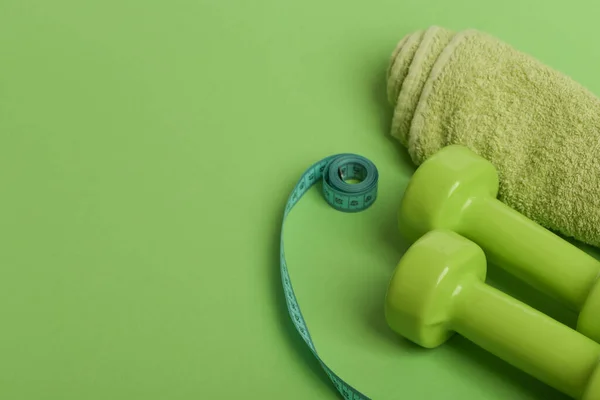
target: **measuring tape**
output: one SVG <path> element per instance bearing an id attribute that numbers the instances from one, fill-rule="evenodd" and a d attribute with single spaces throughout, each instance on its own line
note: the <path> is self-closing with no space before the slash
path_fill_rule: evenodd
<path id="1" fill-rule="evenodd" d="M 280 269 L 288 312 L 296 329 L 312 352 L 341 395 L 348 400 L 369 400 L 369 398 L 361 393 L 344 381 L 327 366 L 318 354 L 299 306 L 289 276 L 284 250 L 283 232 L 287 216 L 303 195 L 317 182 L 322 178 L 324 199 L 335 209 L 345 212 L 358 212 L 364 210 L 373 204 L 377 196 L 378 172 L 374 164 L 364 157 L 354 154 L 340 154 L 327 157 L 311 166 L 305 171 L 288 198 L 285 208 L 281 231 L 280 248 Z M 345 181 L 354 179 L 361 181 L 354 184 Z"/>

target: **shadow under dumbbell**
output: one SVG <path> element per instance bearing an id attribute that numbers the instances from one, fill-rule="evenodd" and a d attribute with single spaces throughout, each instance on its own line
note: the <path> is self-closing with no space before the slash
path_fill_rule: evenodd
<path id="1" fill-rule="evenodd" d="M 559 236 L 560 236 L 567 241 L 580 249 L 598 260 L 600 260 L 600 249 L 596 247 L 583 243 L 572 238 L 566 237 L 563 236 L 559 234 Z"/>
<path id="2" fill-rule="evenodd" d="M 515 277 L 509 274 L 504 270 L 492 264 L 488 264 L 488 272 L 486 282 L 492 286 L 532 307 L 558 321 L 574 329 L 575 329 L 577 321 L 577 314 L 568 309 L 555 299 L 539 291 Z"/>
<path id="3" fill-rule="evenodd" d="M 457 358 L 468 358 L 470 363 L 477 365 L 477 367 L 485 370 L 502 380 L 502 384 L 515 387 L 520 392 L 524 393 L 528 398 L 544 400 L 566 400 L 570 398 L 528 374 L 516 368 L 492 354 L 486 351 L 459 335 L 456 335 L 445 344 L 450 351 L 455 352 Z"/>
<path id="4" fill-rule="evenodd" d="M 389 218 L 381 222 L 380 232 L 379 236 L 382 242 L 389 246 L 389 248 L 393 248 L 398 255 L 398 261 L 410 247 L 410 243 L 403 238 L 401 236 L 398 229 L 398 222 L 396 218 Z M 390 274 L 396 266 L 396 262 L 390 265 Z"/>

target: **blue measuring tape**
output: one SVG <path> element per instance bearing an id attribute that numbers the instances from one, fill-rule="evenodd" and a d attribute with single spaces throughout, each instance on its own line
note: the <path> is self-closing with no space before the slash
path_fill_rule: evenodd
<path id="1" fill-rule="evenodd" d="M 366 209 L 372 205 L 377 197 L 378 171 L 374 164 L 364 157 L 354 154 L 340 154 L 327 157 L 311 166 L 305 171 L 288 198 L 282 223 L 280 245 L 280 270 L 286 302 L 289 314 L 296 329 L 344 399 L 351 400 L 366 400 L 370 399 L 344 381 L 329 368 L 319 356 L 299 306 L 291 283 L 285 258 L 283 237 L 285 221 L 289 213 L 307 191 L 322 178 L 324 199 L 335 209 L 345 212 L 358 212 Z M 349 183 L 345 181 L 354 179 L 360 181 L 357 183 Z"/>

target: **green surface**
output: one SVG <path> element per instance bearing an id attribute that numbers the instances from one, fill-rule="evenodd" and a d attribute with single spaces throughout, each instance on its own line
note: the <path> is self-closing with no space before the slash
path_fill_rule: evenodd
<path id="1" fill-rule="evenodd" d="M 434 351 L 424 351 L 398 338 L 384 323 L 383 303 L 387 282 L 403 251 L 396 225 L 396 211 L 411 168 L 405 153 L 388 136 L 391 111 L 385 100 L 385 72 L 391 51 L 403 34 L 435 24 L 456 30 L 472 27 L 487 31 L 563 71 L 596 92 L 600 92 L 597 14 L 600 3 L 591 1 L 507 1 L 497 2 L 429 0 L 359 1 L 130 0 L 80 1 L 4 0 L 0 2 L 0 278 L 0 398 L 16 400 L 251 398 L 334 399 L 338 396 L 293 329 L 284 307 L 278 269 L 279 228 L 286 197 L 305 167 L 332 153 L 353 152 L 369 157 L 381 171 L 378 203 L 365 212 L 350 215 L 330 209 L 314 187 L 289 217 L 286 252 L 294 287 L 320 354 L 338 374 L 374 399 L 562 399 L 556 392 L 459 338 Z M 502 286 L 524 293 L 531 303 L 572 324 L 576 318 L 498 272 L 489 272 Z"/>

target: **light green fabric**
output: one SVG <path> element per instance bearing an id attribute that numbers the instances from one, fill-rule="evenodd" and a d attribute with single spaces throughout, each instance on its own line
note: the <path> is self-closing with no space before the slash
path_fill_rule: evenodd
<path id="1" fill-rule="evenodd" d="M 417 166 L 442 147 L 451 144 L 462 144 L 489 160 L 497 167 L 500 177 L 499 199 L 543 226 L 592 245 L 600 246 L 600 99 L 572 79 L 486 33 L 471 30 L 455 33 L 439 27 L 431 27 L 425 31 L 409 35 L 402 40 L 394 51 L 388 72 L 388 98 L 395 108 L 391 134 L 407 147 L 413 161 Z"/>
<path id="2" fill-rule="evenodd" d="M 392 126 L 392 132 L 396 132 L 398 138 L 404 146 L 408 146 L 408 134 L 411 122 L 413 116 L 425 83 L 438 56 L 453 36 L 452 32 L 434 26 L 425 31 L 420 31 L 404 38 L 395 51 L 388 76 L 388 97 L 391 102 L 396 104 Z"/>

